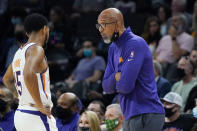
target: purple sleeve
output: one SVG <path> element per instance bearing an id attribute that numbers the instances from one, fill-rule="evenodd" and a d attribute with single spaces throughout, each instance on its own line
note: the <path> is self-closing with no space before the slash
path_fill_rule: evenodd
<path id="1" fill-rule="evenodd" d="M 145 42 L 140 40 L 141 41 L 132 41 L 132 47 L 127 47 L 125 53 L 126 58 L 124 63 L 123 64 L 121 68 L 121 76 L 120 81 L 117 82 L 116 85 L 117 92 L 121 94 L 128 94 L 132 92 L 135 87 L 135 83 L 137 79 L 139 73 L 144 60 L 144 53 L 145 51 L 143 46 L 145 46 L 146 45 L 139 42 Z"/>
<path id="2" fill-rule="evenodd" d="M 111 94 L 116 92 L 115 88 L 116 84 L 115 76 L 115 72 L 113 64 L 113 49 L 111 48 L 109 48 L 108 57 L 108 62 L 105 72 L 103 79 L 102 84 L 103 89 L 106 93 Z"/>

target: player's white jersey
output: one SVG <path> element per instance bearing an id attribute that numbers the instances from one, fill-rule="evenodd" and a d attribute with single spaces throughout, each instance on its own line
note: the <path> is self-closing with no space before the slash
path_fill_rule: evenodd
<path id="1" fill-rule="evenodd" d="M 19 102 L 19 109 L 36 110 L 36 108 L 29 105 L 34 104 L 36 104 L 35 103 L 26 86 L 23 73 L 25 65 L 26 60 L 25 59 L 26 52 L 29 47 L 34 45 L 36 43 L 30 43 L 25 45 L 21 48 L 19 48 L 15 54 L 12 64 L 13 73 L 15 78 L 15 86 L 17 90 L 18 94 Z M 38 84 L 40 95 L 43 105 L 49 105 L 52 107 L 51 95 L 50 90 L 50 82 L 49 73 L 49 69 L 47 68 L 44 72 L 35 74 L 37 75 Z"/>

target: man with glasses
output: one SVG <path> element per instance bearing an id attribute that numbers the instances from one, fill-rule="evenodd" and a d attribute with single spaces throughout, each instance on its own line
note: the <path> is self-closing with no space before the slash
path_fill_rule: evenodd
<path id="1" fill-rule="evenodd" d="M 105 107 L 103 103 L 104 102 L 102 102 L 98 100 L 96 100 L 92 101 L 88 106 L 87 109 L 88 111 L 92 111 L 96 113 L 99 119 L 101 124 L 105 123 L 104 122 L 104 119 Z"/>
<path id="2" fill-rule="evenodd" d="M 152 57 L 151 53 L 148 47 L 146 42 L 140 37 L 132 33 L 131 28 L 125 28 L 123 16 L 121 12 L 117 9 L 113 8 L 109 8 L 101 12 L 101 13 L 98 17 L 98 23 L 96 26 L 100 33 L 105 43 L 111 43 L 108 54 L 108 63 L 105 72 L 102 84 L 104 91 L 109 94 L 112 93 L 118 93 L 119 102 L 125 119 L 123 126 L 123 131 L 160 131 L 164 123 L 165 112 L 157 94 L 157 89 L 154 75 Z"/>

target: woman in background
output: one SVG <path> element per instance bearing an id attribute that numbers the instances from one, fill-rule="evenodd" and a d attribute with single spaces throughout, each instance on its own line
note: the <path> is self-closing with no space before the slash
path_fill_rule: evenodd
<path id="1" fill-rule="evenodd" d="M 82 114 L 79 120 L 78 131 L 101 131 L 100 124 L 98 117 L 96 113 L 91 111 L 86 111 L 83 113 Z"/>
<path id="2" fill-rule="evenodd" d="M 154 16 L 150 17 L 149 17 L 146 22 L 144 29 L 144 34 L 143 32 L 142 36 L 145 40 L 149 46 L 150 49 L 152 54 L 154 54 L 155 50 L 157 47 L 159 41 L 161 37 L 160 32 L 160 27 L 158 18 Z"/>

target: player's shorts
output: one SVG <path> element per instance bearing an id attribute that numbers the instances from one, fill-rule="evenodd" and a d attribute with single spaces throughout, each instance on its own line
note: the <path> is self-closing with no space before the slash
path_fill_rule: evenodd
<path id="1" fill-rule="evenodd" d="M 18 131 L 58 131 L 57 127 L 56 126 L 56 122 L 53 116 L 50 117 L 52 118 L 49 118 L 45 115 L 40 112 L 41 111 L 37 111 L 27 110 L 17 109 L 15 113 L 14 120 L 15 127 L 17 130 Z"/>

